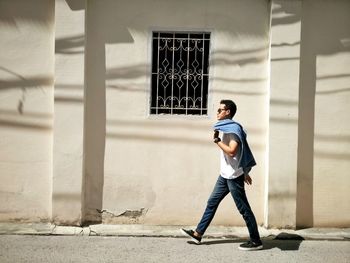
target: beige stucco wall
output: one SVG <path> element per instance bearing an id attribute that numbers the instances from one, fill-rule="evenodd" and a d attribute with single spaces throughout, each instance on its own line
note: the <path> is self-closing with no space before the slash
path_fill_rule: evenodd
<path id="1" fill-rule="evenodd" d="M 215 121 L 215 113 L 220 99 L 227 98 L 235 100 L 238 106 L 237 119 L 247 127 L 249 139 L 259 165 L 252 172 L 254 183 L 252 187 L 247 187 L 248 194 L 259 223 L 263 224 L 266 134 L 267 112 L 267 99 L 269 20 L 269 7 L 267 1 L 193 1 L 183 5 L 173 1 L 156 1 L 152 2 L 136 1 L 129 2 L 121 1 L 89 1 L 87 7 L 88 30 L 87 35 L 87 58 L 93 61 L 87 64 L 88 78 L 87 98 L 92 93 L 94 102 L 87 106 L 103 115 L 99 107 L 104 108 L 104 100 L 95 100 L 106 90 L 106 137 L 104 171 L 103 200 L 104 218 L 105 222 L 136 222 L 148 224 L 196 224 L 200 217 L 219 172 L 219 151 L 212 142 L 211 126 Z M 151 51 L 151 31 L 156 28 L 166 30 L 211 30 L 210 79 L 209 117 L 176 116 L 149 116 L 149 103 Z M 240 225 L 244 223 L 229 195 L 220 208 L 214 223 L 224 225 Z M 129 210 L 134 211 L 127 216 L 113 217 Z M 103 174 L 95 173 L 95 179 Z M 95 139 L 101 137 L 95 134 Z"/>
<path id="2" fill-rule="evenodd" d="M 348 189 L 350 185 L 348 176 L 349 164 L 348 140 L 349 128 L 348 116 L 349 112 L 349 42 L 350 36 L 349 17 L 350 3 L 346 1 L 280 1 L 272 1 L 271 18 L 271 67 L 270 82 L 269 161 L 267 181 L 266 226 L 273 227 L 289 227 L 296 228 L 318 226 L 348 226 L 350 222 L 350 205 L 342 200 L 349 199 Z M 337 22 L 332 21 L 337 16 Z"/>
<path id="3" fill-rule="evenodd" d="M 304 158 L 303 165 L 298 176 L 301 194 L 300 203 L 301 215 L 299 225 L 313 226 L 350 226 L 350 205 L 349 201 L 350 175 L 350 124 L 349 120 L 350 106 L 350 2 L 341 0 L 333 1 L 322 1 L 318 3 L 309 0 L 303 2 L 302 40 L 301 93 L 303 100 L 300 111 L 305 113 L 301 136 L 305 136 L 299 155 L 300 158 Z"/>
<path id="4" fill-rule="evenodd" d="M 51 217 L 52 162 L 52 122 L 53 116 L 54 36 L 53 32 L 54 20 L 54 1 L 40 0 L 27 1 L 11 0 L 1 0 L 0 5 L 0 143 L 0 221 L 48 221 Z"/>
<path id="5" fill-rule="evenodd" d="M 344 200 L 349 199 L 348 189 L 350 185 L 349 175 L 349 123 L 348 118 L 350 110 L 349 102 L 349 57 L 350 23 L 349 19 L 350 3 L 346 1 L 292 1 L 276 0 L 272 2 L 271 17 L 271 52 L 269 140 L 269 161 L 266 193 L 268 197 L 265 224 L 270 227 L 288 227 L 297 228 L 317 226 L 350 226 L 350 204 Z"/>
<path id="6" fill-rule="evenodd" d="M 349 180 L 350 160 L 350 124 L 348 120 L 350 111 L 350 2 L 346 0 L 301 1 L 289 0 L 180 1 L 62 0 L 50 1 L 0 0 L 0 181 L 0 221 L 52 221 L 58 224 L 74 225 L 92 222 L 121 223 L 165 224 L 170 225 L 197 224 L 218 174 L 219 164 L 219 151 L 212 142 L 211 126 L 215 121 L 215 112 L 220 98 L 233 98 L 238 104 L 237 120 L 243 123 L 248 131 L 248 137 L 258 163 L 252 174 L 254 184 L 246 189 L 259 223 L 269 227 L 296 227 L 325 226 L 350 227 Z M 173 116 L 148 116 L 151 52 L 150 36 L 152 29 L 169 30 L 207 30 L 211 32 L 209 117 Z M 213 223 L 219 225 L 244 225 L 229 195 L 221 205 Z"/>

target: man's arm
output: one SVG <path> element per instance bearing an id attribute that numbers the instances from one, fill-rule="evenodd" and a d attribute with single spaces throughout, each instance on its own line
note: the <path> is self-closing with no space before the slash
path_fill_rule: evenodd
<path id="1" fill-rule="evenodd" d="M 229 145 L 224 144 L 222 141 L 218 142 L 217 145 L 227 154 L 232 157 L 235 156 L 236 153 L 238 149 L 238 145 L 240 145 L 234 140 L 230 140 Z"/>
<path id="2" fill-rule="evenodd" d="M 238 149 L 239 143 L 233 139 L 230 140 L 228 145 L 224 144 L 219 138 L 219 133 L 218 131 L 214 131 L 214 142 L 227 154 L 232 157 L 236 155 Z"/>

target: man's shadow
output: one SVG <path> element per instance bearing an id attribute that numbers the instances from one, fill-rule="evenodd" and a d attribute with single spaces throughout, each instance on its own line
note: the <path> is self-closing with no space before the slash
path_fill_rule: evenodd
<path id="1" fill-rule="evenodd" d="M 262 238 L 263 246 L 263 250 L 267 250 L 275 248 L 279 248 L 281 250 L 286 251 L 295 250 L 299 250 L 300 245 L 301 243 L 304 239 L 303 237 L 295 234 L 291 234 L 282 232 L 276 236 L 269 236 L 265 238 Z M 217 245 L 231 243 L 242 243 L 246 242 L 246 239 L 228 238 L 227 239 L 223 239 L 207 240 L 201 242 L 200 245 Z M 189 241 L 186 243 L 191 244 L 197 244 L 193 241 Z"/>
<path id="2" fill-rule="evenodd" d="M 272 236 L 268 237 L 264 240 L 263 238 L 263 242 L 264 248 L 266 250 L 276 248 L 280 248 L 278 249 L 286 251 L 295 250 L 299 250 L 300 245 L 304 239 L 303 237 L 296 234 L 291 234 L 282 232 L 276 236 Z"/>

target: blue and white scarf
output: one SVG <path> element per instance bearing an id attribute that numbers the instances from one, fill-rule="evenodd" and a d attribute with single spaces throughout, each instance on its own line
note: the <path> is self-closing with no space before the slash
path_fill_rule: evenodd
<path id="1" fill-rule="evenodd" d="M 239 161 L 239 167 L 243 167 L 242 168 L 245 174 L 248 174 L 252 167 L 256 165 L 256 163 L 253 155 L 251 151 L 246 138 L 247 136 L 241 125 L 241 124 L 230 119 L 225 119 L 217 122 L 213 127 L 214 131 L 216 130 L 220 131 L 224 133 L 233 133 L 238 136 L 238 137 L 240 141 L 241 151 L 241 155 Z"/>

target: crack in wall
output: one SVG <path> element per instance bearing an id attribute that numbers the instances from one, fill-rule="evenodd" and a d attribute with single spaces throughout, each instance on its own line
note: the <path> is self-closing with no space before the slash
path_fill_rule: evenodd
<path id="1" fill-rule="evenodd" d="M 141 209 L 135 210 L 128 209 L 120 213 L 114 213 L 105 209 L 101 210 L 97 210 L 98 212 L 102 214 L 103 221 L 107 222 L 126 223 L 124 222 L 133 223 L 138 223 L 140 218 L 144 217 L 147 213 L 149 209 L 143 208 L 139 208 Z"/>

